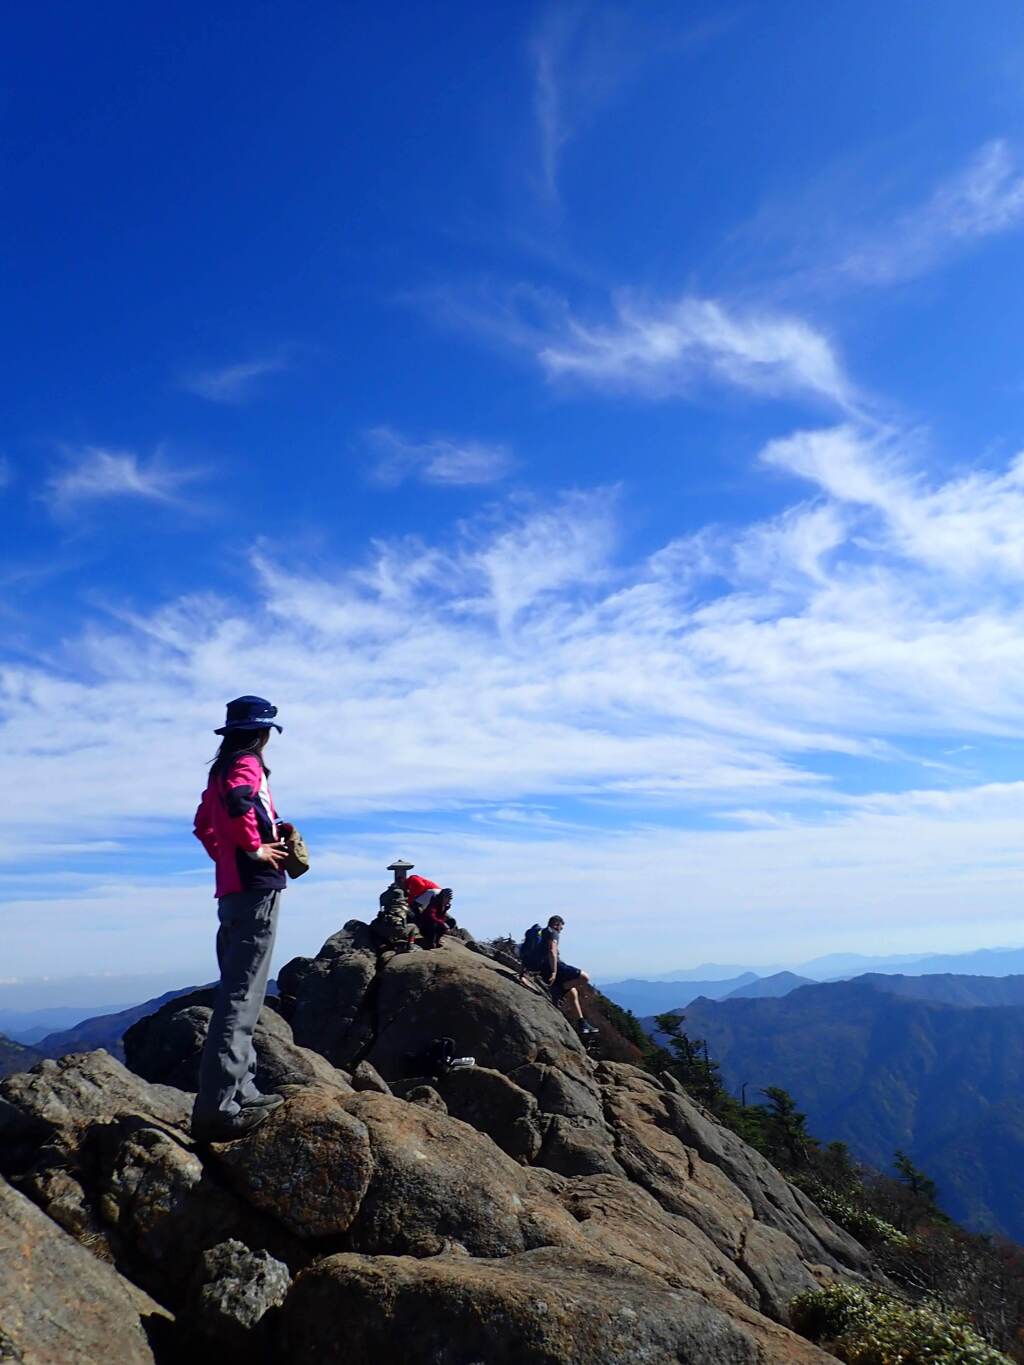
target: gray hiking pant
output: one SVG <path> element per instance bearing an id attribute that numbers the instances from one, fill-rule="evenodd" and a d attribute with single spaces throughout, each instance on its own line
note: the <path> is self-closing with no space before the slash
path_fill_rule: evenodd
<path id="1" fill-rule="evenodd" d="M 219 926 L 216 943 L 220 980 L 200 1065 L 199 1088 L 193 1116 L 201 1122 L 238 1114 L 243 1100 L 258 1094 L 254 1081 L 256 1059 L 252 1038 L 265 996 L 276 929 L 280 890 L 256 890 L 233 893 L 218 899 Z"/>

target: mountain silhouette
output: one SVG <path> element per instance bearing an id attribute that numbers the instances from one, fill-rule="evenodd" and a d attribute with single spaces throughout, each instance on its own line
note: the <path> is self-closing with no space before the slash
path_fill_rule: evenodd
<path id="1" fill-rule="evenodd" d="M 41 1060 L 43 1055 L 40 1051 L 0 1034 L 0 1077 L 27 1070 Z"/>
<path id="2" fill-rule="evenodd" d="M 723 998 L 771 998 L 783 996 L 804 985 L 813 984 L 810 979 L 788 971 L 782 971 L 770 976 L 758 978 L 742 985 Z"/>
<path id="3" fill-rule="evenodd" d="M 686 1006 L 684 1028 L 691 1037 L 703 1037 L 733 1093 L 775 1085 L 791 1092 L 814 1134 L 847 1142 L 856 1156 L 884 1170 L 899 1147 L 934 1177 L 946 1212 L 979 1231 L 998 1231 L 1022 1241 L 1024 1234 L 1024 1107 L 1024 978 L 900 977 L 870 975 L 850 981 L 804 986 L 779 999 L 699 999 Z"/>
<path id="4" fill-rule="evenodd" d="M 714 999 L 723 998 L 733 992 L 755 984 L 759 979 L 753 972 L 746 972 L 735 977 L 719 980 L 667 981 L 651 981 L 632 979 L 602 984 L 600 988 L 601 992 L 621 1007 L 640 1017 L 664 1012 L 683 1007 L 692 1000 L 702 996 Z"/>

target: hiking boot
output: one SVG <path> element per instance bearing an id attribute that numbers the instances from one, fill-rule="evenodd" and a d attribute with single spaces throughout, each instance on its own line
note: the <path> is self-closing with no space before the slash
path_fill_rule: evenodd
<path id="1" fill-rule="evenodd" d="M 579 1021 L 577 1028 L 577 1032 L 582 1036 L 598 1035 L 599 1029 L 584 1019 Z"/>
<path id="2" fill-rule="evenodd" d="M 250 1133 L 268 1118 L 271 1111 L 267 1107 L 258 1106 L 241 1109 L 236 1115 L 224 1115 L 210 1121 L 192 1122 L 191 1133 L 194 1140 L 201 1143 L 224 1142 L 231 1142 Z"/>
<path id="3" fill-rule="evenodd" d="M 459 1068 L 471 1068 L 476 1066 L 475 1056 L 465 1056 L 463 1057 L 457 1057 L 451 1060 L 449 1064 L 449 1070 Z"/>
<path id="4" fill-rule="evenodd" d="M 265 1109 L 269 1111 L 278 1107 L 284 1103 L 284 1097 L 276 1093 L 262 1093 L 240 1100 L 241 1109 L 246 1110 L 257 1108 Z"/>

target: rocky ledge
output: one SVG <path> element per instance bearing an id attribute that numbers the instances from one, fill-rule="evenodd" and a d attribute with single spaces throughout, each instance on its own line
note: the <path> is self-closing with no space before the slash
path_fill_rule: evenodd
<path id="1" fill-rule="evenodd" d="M 36 1365 L 223 1360 L 225 1350 L 266 1365 L 369 1365 L 400 1352 L 405 1365 L 541 1362 L 552 1365 L 721 1365 L 834 1360 L 789 1330 L 788 1305 L 804 1288 L 870 1273 L 867 1252 L 735 1135 L 720 1126 L 674 1082 L 623 1063 L 594 1062 L 550 1001 L 476 946 L 449 939 L 439 951 L 377 957 L 364 926 L 352 921 L 312 958 L 295 959 L 278 973 L 282 998 L 264 1008 L 257 1036 L 261 1086 L 280 1088 L 287 1101 L 246 1139 L 198 1149 L 187 1134 L 191 1095 L 210 1006 L 208 993 L 179 997 L 127 1030 L 124 1067 L 103 1051 L 70 1055 L 0 1082 L 0 1358 Z M 411 1060 L 432 1037 L 448 1035 L 479 1064 L 441 1077 L 417 1076 Z"/>

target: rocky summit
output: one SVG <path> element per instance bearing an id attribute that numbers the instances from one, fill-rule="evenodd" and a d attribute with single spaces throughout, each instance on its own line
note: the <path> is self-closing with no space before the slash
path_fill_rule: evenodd
<path id="1" fill-rule="evenodd" d="M 789 1329 L 789 1304 L 808 1287 L 870 1275 L 868 1253 L 752 1149 L 710 1117 L 670 1078 L 590 1056 L 551 1001 L 486 949 L 450 937 L 438 951 L 378 955 L 363 924 L 351 922 L 311 958 L 296 958 L 279 972 L 280 999 L 266 1004 L 258 1028 L 259 1084 L 286 1097 L 259 1128 L 235 1142 L 198 1147 L 188 1135 L 192 1090 L 210 1009 L 209 993 L 179 996 L 127 1029 L 124 1066 L 101 1049 L 48 1060 L 0 1082 L 0 1358 L 32 1365 L 244 1360 L 264 1365 L 367 1365 L 398 1356 L 408 1365 L 628 1365 L 826 1362 L 834 1358 Z M 478 1063 L 440 1076 L 417 1074 L 416 1057 L 433 1038 L 447 1036 Z"/>

